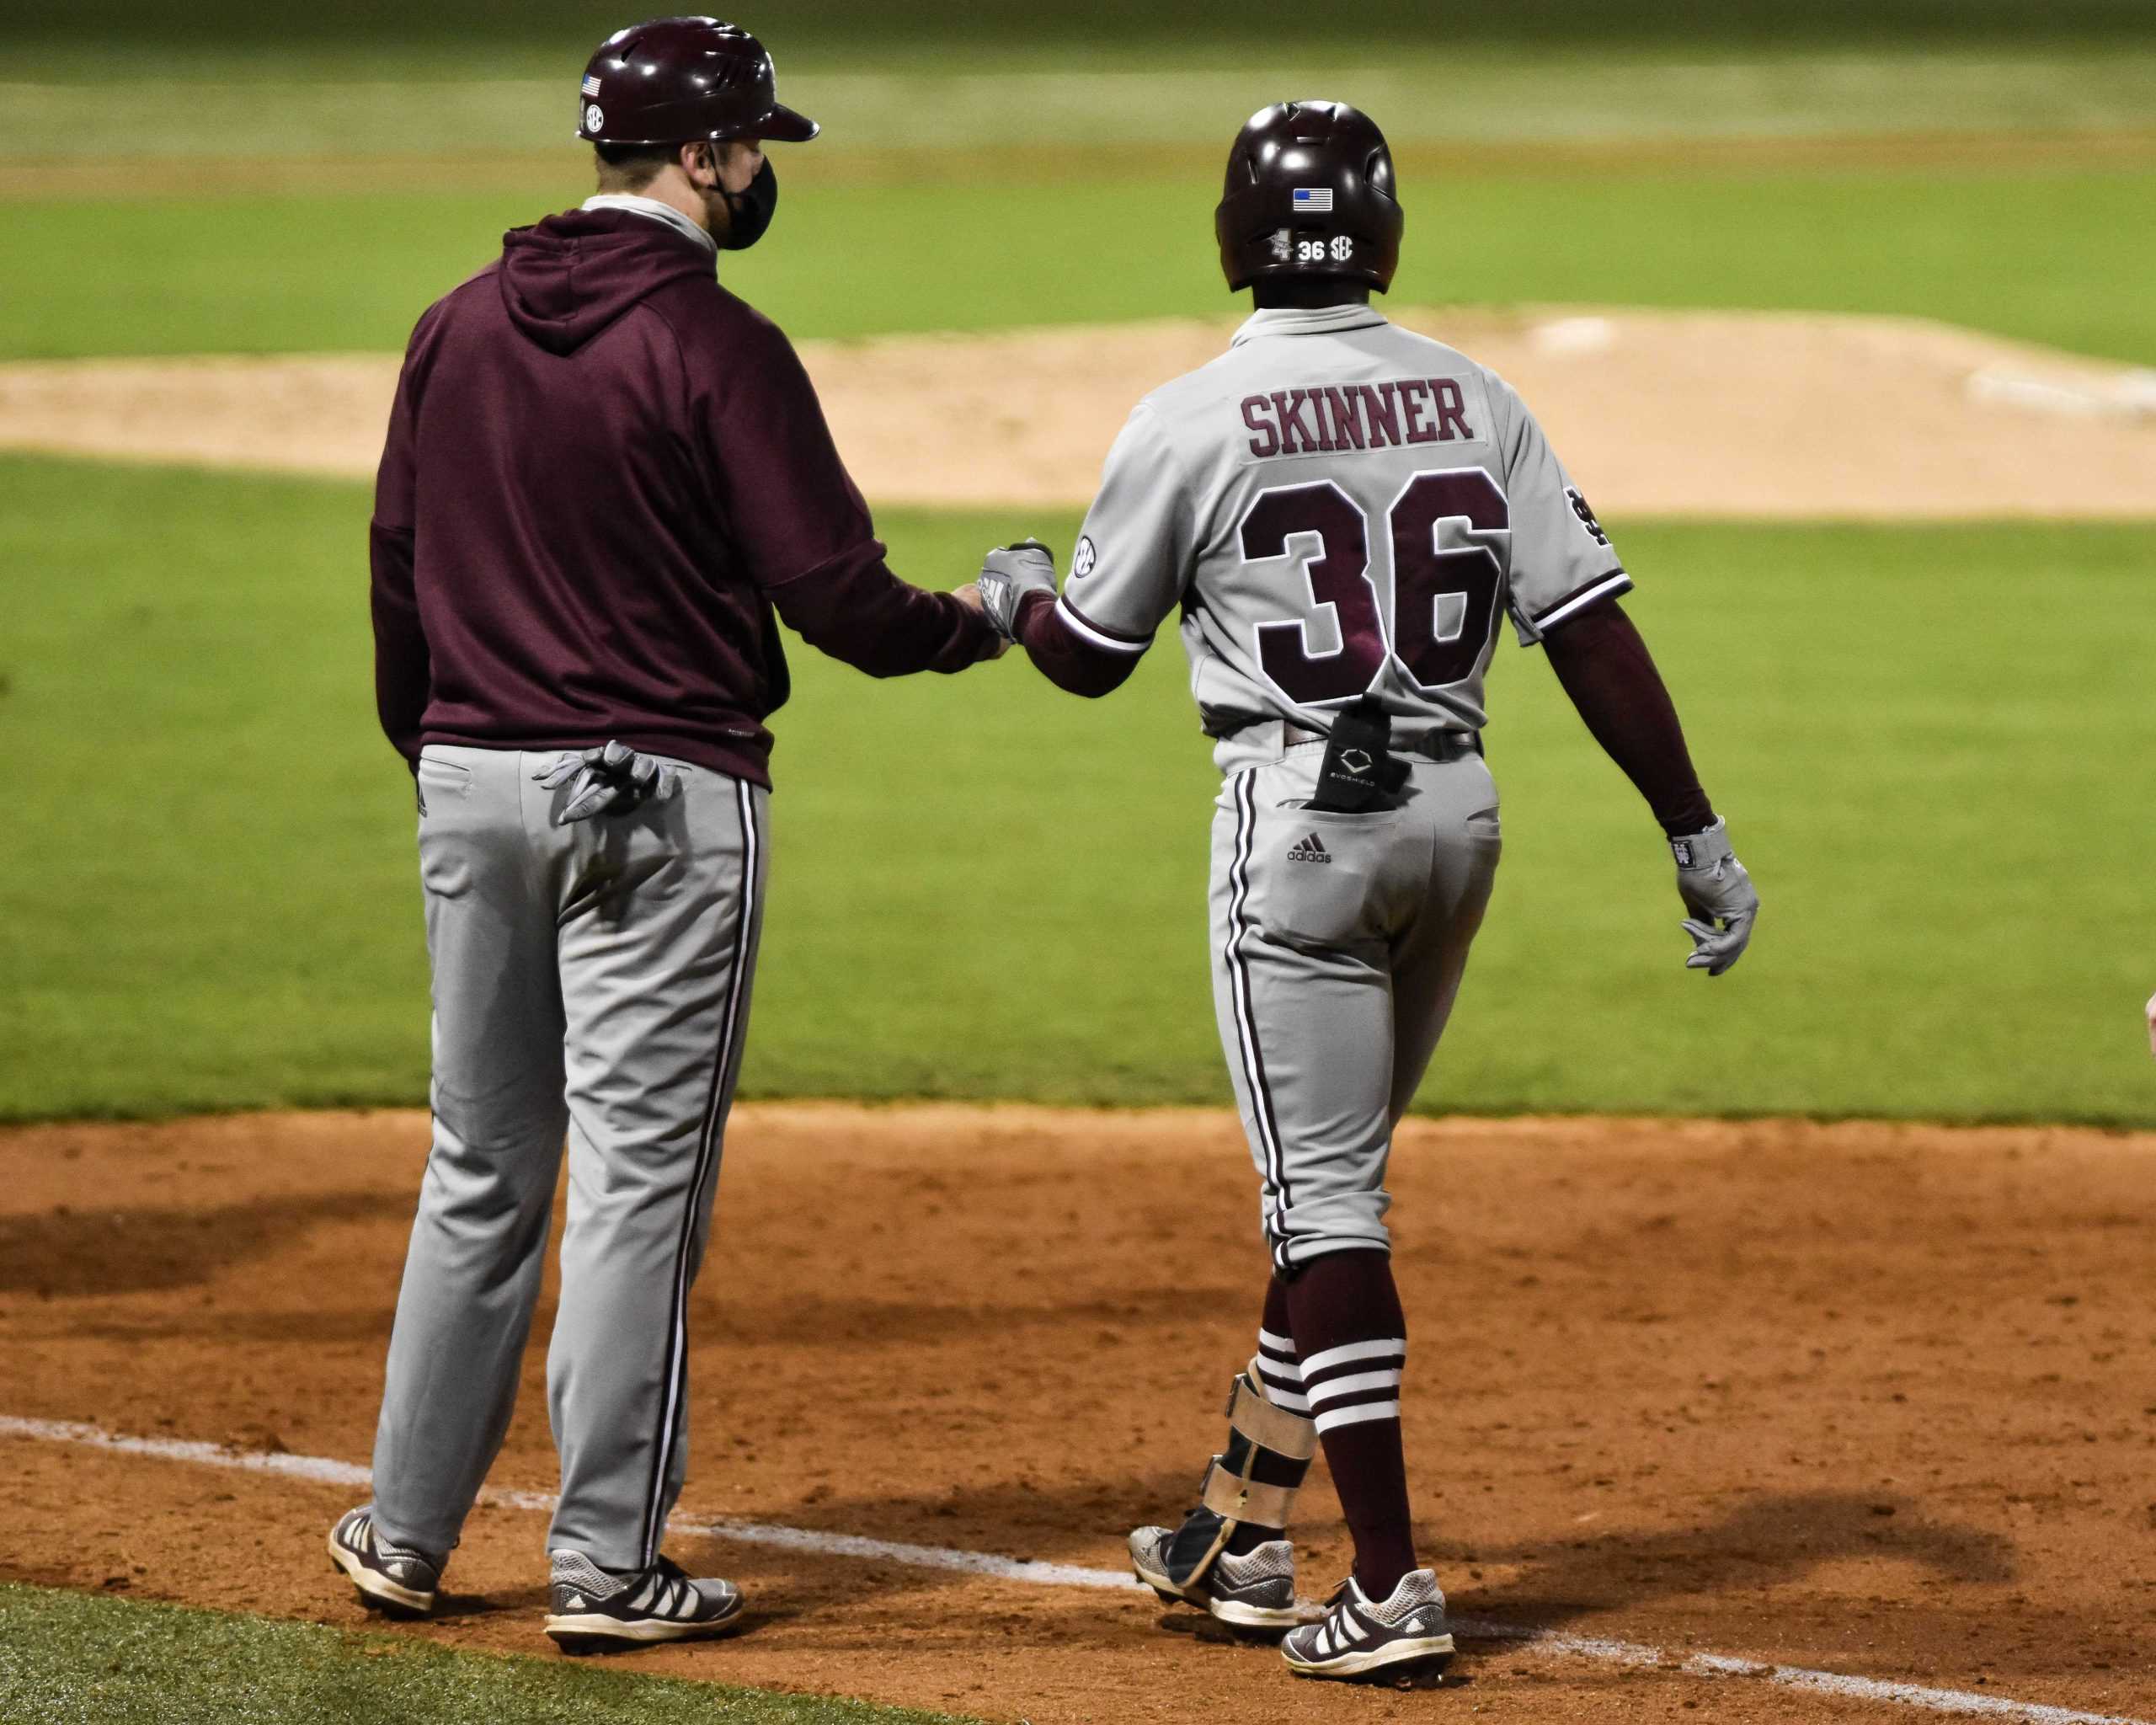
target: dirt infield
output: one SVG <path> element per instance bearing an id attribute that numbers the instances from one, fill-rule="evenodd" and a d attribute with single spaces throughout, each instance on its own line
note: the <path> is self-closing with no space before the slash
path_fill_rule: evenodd
<path id="1" fill-rule="evenodd" d="M 2156 515 L 2156 376 L 1918 320 L 1795 314 L 1542 309 L 1521 312 L 1400 310 L 1401 320 L 1454 343 L 1507 376 L 1535 408 L 1602 511 L 1614 515 L 1885 520 L 2004 516 L 2137 518 Z M 1139 395 L 1219 353 L 1235 323 L 1224 318 L 803 344 L 842 449 L 866 493 L 878 505 L 1077 506 L 1090 499 L 1107 446 Z M 347 355 L 92 360 L 0 366 L 0 447 L 354 477 L 372 475 L 396 372 L 392 358 Z"/>
<path id="2" fill-rule="evenodd" d="M 1889 1715 L 1886 1705 L 1677 1669 L 1691 1653 L 1740 1655 L 2111 1713 L 2156 1712 L 2156 1289 L 2148 1272 L 2156 1136 L 1788 1123 L 1417 1122 L 1396 1158 L 1400 1267 L 1412 1328 L 1407 1432 L 1422 1542 L 1464 1614 L 1650 1644 L 1665 1662 L 1612 1665 L 1476 1642 L 1458 1663 L 1464 1695 L 1374 1695 L 1294 1685 L 1270 1650 L 1210 1641 L 1140 1594 L 1021 1583 L 808 1551 L 691 1540 L 680 1552 L 744 1581 L 755 1618 L 736 1642 L 650 1655 L 642 1668 L 1041 1721 L 1396 1717 L 1439 1706 L 1534 1722 L 1700 1710 L 1736 1721 Z M 1261 1278 L 1249 1169 L 1234 1123 L 1215 1114 L 746 1107 L 729 1137 L 714 1252 L 696 1295 L 692 1466 L 684 1512 L 1113 1569 L 1129 1525 L 1182 1509 L 1216 1430 L 1226 1374 L 1251 1348 Z M 0 1134 L 0 1413 L 363 1462 L 426 1124 L 418 1114 L 239 1117 L 151 1127 L 50 1126 Z M 0 1439 L 8 1519 L 0 1575 L 347 1624 L 360 1620 L 319 1546 L 352 1489 L 16 1438 Z M 542 1520 L 526 1510 L 483 1507 L 451 1573 L 455 1598 L 426 1636 L 483 1647 L 536 1649 Z M 552 1485 L 539 1354 L 495 1482 Z M 1321 1471 L 1305 1500 L 1304 1589 L 1321 1593 L 1342 1567 L 1344 1539 Z"/>

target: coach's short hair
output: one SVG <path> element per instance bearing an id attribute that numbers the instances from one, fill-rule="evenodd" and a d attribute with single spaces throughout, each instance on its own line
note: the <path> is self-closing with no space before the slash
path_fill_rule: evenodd
<path id="1" fill-rule="evenodd" d="M 594 143 L 594 148 L 602 190 L 633 192 L 643 190 L 675 158 L 678 145 L 627 145 Z"/>

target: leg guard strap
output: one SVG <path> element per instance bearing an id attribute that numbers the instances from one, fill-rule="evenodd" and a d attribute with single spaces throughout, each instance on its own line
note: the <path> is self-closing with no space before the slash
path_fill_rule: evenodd
<path id="1" fill-rule="evenodd" d="M 1235 1378 L 1226 1410 L 1231 1430 L 1225 1454 L 1212 1458 L 1201 1486 L 1200 1502 L 1171 1539 L 1166 1558 L 1168 1573 L 1186 1591 L 1198 1587 L 1241 1523 L 1253 1523 L 1262 1528 L 1284 1528 L 1318 1440 L 1314 1421 L 1267 1402 L 1252 1372 Z M 1254 1478 L 1261 1457 L 1269 1461 L 1267 1481 Z"/>
<path id="2" fill-rule="evenodd" d="M 1235 1379 L 1226 1411 L 1232 1430 L 1248 1439 L 1252 1445 L 1292 1461 L 1307 1462 L 1315 1455 L 1318 1440 L 1314 1418 L 1279 1407 L 1267 1398 L 1258 1386 L 1257 1359 L 1253 1359 L 1249 1370 Z"/>
<path id="3" fill-rule="evenodd" d="M 1225 1469 L 1223 1458 L 1215 1458 L 1205 1476 L 1201 1492 L 1201 1505 L 1222 1518 L 1231 1531 L 1233 1525 L 1249 1520 L 1267 1527 L 1283 1527 L 1289 1519 L 1298 1487 L 1267 1484 L 1237 1476 Z"/>

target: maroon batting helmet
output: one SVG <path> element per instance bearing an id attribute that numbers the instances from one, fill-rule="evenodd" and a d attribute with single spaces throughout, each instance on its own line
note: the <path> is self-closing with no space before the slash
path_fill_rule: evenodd
<path id="1" fill-rule="evenodd" d="M 1388 290 L 1396 267 L 1404 216 L 1395 195 L 1394 170 L 1386 140 L 1373 120 L 1346 103 L 1308 101 L 1274 104 L 1259 111 L 1243 126 L 1231 150 L 1215 224 L 1224 270 L 1231 290 L 1240 290 L 1259 280 L 1279 276 L 1326 275 L 1363 280 L 1381 292 Z"/>
<path id="2" fill-rule="evenodd" d="M 664 146 L 702 140 L 754 139 L 801 143 L 816 136 L 818 124 L 776 102 L 772 58 L 757 39 L 739 27 L 707 16 L 658 19 L 617 31 L 603 44 L 590 61 L 581 84 L 579 136 L 596 144 L 640 147 Z"/>

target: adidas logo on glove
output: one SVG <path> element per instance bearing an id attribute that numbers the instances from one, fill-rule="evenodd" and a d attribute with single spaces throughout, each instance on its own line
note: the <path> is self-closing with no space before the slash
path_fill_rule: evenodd
<path id="1" fill-rule="evenodd" d="M 1288 861 L 1329 863 L 1332 859 L 1315 834 L 1311 832 L 1289 848 Z"/>

